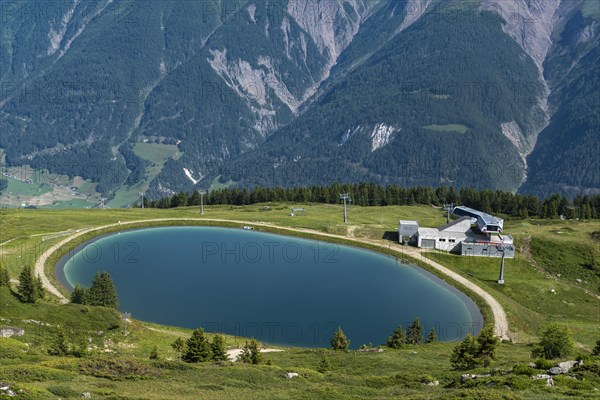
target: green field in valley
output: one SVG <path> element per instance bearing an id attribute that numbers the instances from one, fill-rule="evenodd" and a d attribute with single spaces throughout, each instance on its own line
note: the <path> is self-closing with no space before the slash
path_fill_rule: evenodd
<path id="1" fill-rule="evenodd" d="M 165 160 L 174 156 L 179 152 L 177 145 L 169 145 L 154 143 L 150 143 L 140 142 L 135 144 L 133 150 L 136 155 L 144 159 L 154 163 L 160 163 L 165 161 Z"/>

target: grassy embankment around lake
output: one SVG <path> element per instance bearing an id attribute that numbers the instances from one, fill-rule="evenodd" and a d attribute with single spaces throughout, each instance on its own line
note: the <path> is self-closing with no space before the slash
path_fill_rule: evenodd
<path id="1" fill-rule="evenodd" d="M 157 398 L 379 398 L 399 396 L 421 398 L 476 397 L 487 398 L 594 398 L 595 388 L 600 389 L 600 377 L 580 381 L 561 377 L 554 388 L 521 375 L 492 376 L 471 384 L 460 384 L 459 377 L 463 372 L 451 370 L 449 358 L 453 343 L 413 346 L 381 353 L 334 352 L 320 349 L 284 348 L 284 352 L 266 354 L 272 365 L 181 365 L 175 361 L 152 362 L 147 359 L 151 349 L 157 345 L 162 359 L 176 360 L 177 356 L 169 344 L 177 337 L 187 338 L 191 331 L 135 321 L 130 325 L 130 335 L 123 336 L 122 323 L 117 314 L 109 310 L 87 306 L 59 305 L 49 300 L 33 305 L 22 304 L 4 287 L 0 292 L 0 325 L 25 328 L 25 336 L 0 340 L 0 380 L 26 388 L 31 398 L 78 398 L 81 392 L 90 390 L 95 398 L 132 399 Z M 568 325 L 573 332 L 580 352 L 588 354 L 598 335 L 600 312 L 598 274 L 599 244 L 592 234 L 600 230 L 598 221 L 537 221 L 507 220 L 507 231 L 515 237 L 519 254 L 515 260 L 507 260 L 506 286 L 496 285 L 499 263 L 497 259 L 466 258 L 436 253 L 430 257 L 467 277 L 492 294 L 506 309 L 517 343 L 502 343 L 498 351 L 499 358 L 491 367 L 508 371 L 516 364 L 529 362 L 530 345 L 539 328 L 550 320 Z M 15 279 L 24 263 L 33 263 L 42 251 L 78 230 L 117 222 L 157 218 L 198 218 L 198 209 L 185 208 L 172 210 L 0 210 L 0 248 L 2 264 L 7 266 Z M 238 207 L 207 207 L 205 217 L 274 224 L 284 227 L 304 228 L 335 234 L 376 239 L 396 230 L 398 219 L 418 219 L 423 226 L 436 226 L 444 223 L 442 211 L 425 206 L 350 208 L 349 227 L 342 225 L 341 206 L 305 205 L 305 216 L 289 217 L 292 204 L 270 204 L 271 211 L 261 211 L 261 205 Z M 60 329 L 67 329 L 70 345 L 91 337 L 93 352 L 83 358 L 47 356 L 47 349 Z M 315 370 L 324 353 L 331 361 L 331 370 L 323 374 Z M 243 338 L 227 337 L 227 345 L 236 347 L 244 342 Z M 288 372 L 298 372 L 302 377 L 289 380 L 284 376 Z M 428 386 L 423 383 L 432 378 L 440 381 L 440 386 Z M 19 343 L 28 343 L 21 350 Z"/>

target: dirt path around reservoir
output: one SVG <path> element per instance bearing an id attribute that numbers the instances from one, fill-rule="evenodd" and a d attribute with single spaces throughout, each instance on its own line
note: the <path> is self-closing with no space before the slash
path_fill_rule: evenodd
<path id="1" fill-rule="evenodd" d="M 355 238 L 302 228 L 294 228 L 265 223 L 222 219 L 194 218 L 166 218 L 119 222 L 99 227 L 83 229 L 54 245 L 44 252 L 37 260 L 35 264 L 34 273 L 39 274 L 46 289 L 60 299 L 61 303 L 67 303 L 68 299 L 52 284 L 45 274 L 44 266 L 49 257 L 55 252 L 73 240 L 88 233 L 119 226 L 125 227 L 138 224 L 158 222 L 183 222 L 188 221 L 221 222 L 225 222 L 251 226 L 262 226 L 287 231 L 308 233 L 316 236 L 336 238 L 359 243 L 367 243 L 383 249 L 390 249 L 402 255 L 407 255 L 418 259 L 441 273 L 461 284 L 481 297 L 490 307 L 494 318 L 496 335 L 500 338 L 506 340 L 510 339 L 510 334 L 506 312 L 500 303 L 491 295 L 478 285 L 459 274 L 425 256 L 428 251 L 401 245 L 387 241 L 362 238 Z"/>

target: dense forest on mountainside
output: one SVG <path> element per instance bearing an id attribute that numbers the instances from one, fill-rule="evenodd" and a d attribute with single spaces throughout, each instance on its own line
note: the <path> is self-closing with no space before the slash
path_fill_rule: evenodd
<path id="1" fill-rule="evenodd" d="M 331 0 L 249 1 L 244 0 L 199 2 L 156 0 L 57 2 L 18 0 L 3 4 L 0 31 L 0 145 L 7 167 L 26 166 L 90 180 L 103 197 L 114 198 L 119 190 L 141 187 L 154 197 L 211 186 L 215 180 L 240 187 L 327 184 L 334 180 L 349 182 L 370 181 L 381 184 L 471 187 L 521 191 L 546 196 L 557 191 L 570 197 L 600 191 L 599 97 L 600 2 L 593 0 L 561 0 L 539 3 L 516 0 L 513 12 L 490 6 L 492 0 L 456 1 Z M 132 149 L 145 139 L 177 144 L 177 154 L 158 162 L 146 160 Z"/>
<path id="2" fill-rule="evenodd" d="M 378 53 L 329 89 L 304 115 L 274 135 L 256 151 L 238 161 L 239 165 L 259 159 L 278 166 L 273 172 L 249 171 L 241 166 L 234 171 L 239 174 L 223 177 L 249 185 L 297 185 L 307 181 L 324 184 L 333 180 L 348 181 L 368 180 L 383 183 L 398 183 L 405 186 L 454 184 L 458 186 L 491 187 L 507 190 L 518 188 L 524 169 L 514 146 L 501 132 L 500 124 L 513 120 L 525 129 L 532 127 L 541 116 L 541 111 L 529 107 L 542 92 L 533 61 L 525 58 L 516 60 L 511 55 L 520 51 L 517 44 L 502 32 L 501 18 L 489 12 L 465 13 L 458 21 L 442 17 L 424 17 L 384 46 Z M 394 129 L 387 144 L 373 151 L 373 133 L 381 123 Z M 465 126 L 467 131 L 431 131 L 428 126 L 445 126 L 453 124 Z"/>

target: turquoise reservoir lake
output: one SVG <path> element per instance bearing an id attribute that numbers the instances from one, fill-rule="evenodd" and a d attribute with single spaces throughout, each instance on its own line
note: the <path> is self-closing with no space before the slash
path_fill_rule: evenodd
<path id="1" fill-rule="evenodd" d="M 133 318 L 162 324 L 193 328 L 202 327 L 208 331 L 255 338 L 268 343 L 312 347 L 327 347 L 333 331 L 340 325 L 355 348 L 365 343 L 382 344 L 398 324 L 408 325 L 418 316 L 427 330 L 435 326 L 439 338 L 446 341 L 459 340 L 469 333 L 477 333 L 482 325 L 482 316 L 472 300 L 440 279 L 417 267 L 401 264 L 393 257 L 352 247 L 255 231 L 215 227 L 163 227 L 132 230 L 100 237 L 80 246 L 57 264 L 56 274 L 67 288 L 80 284 L 89 287 L 96 271 L 108 271 L 115 281 L 120 301 L 119 311 L 132 313 Z"/>

